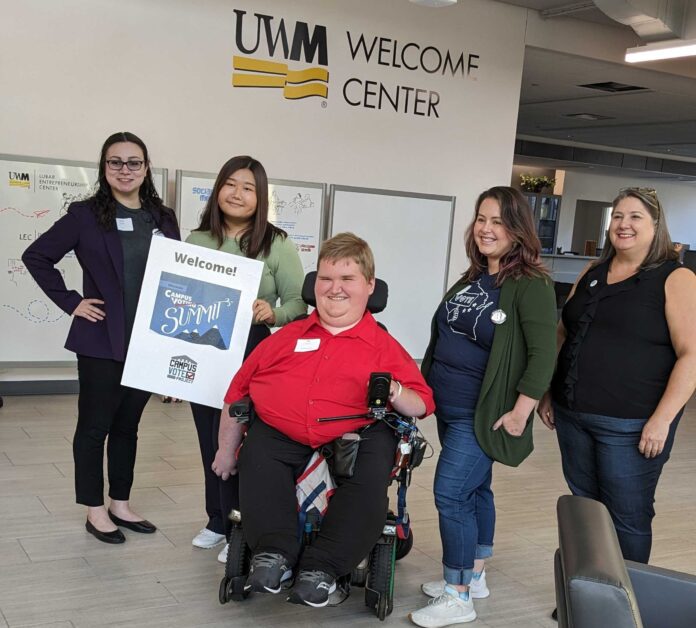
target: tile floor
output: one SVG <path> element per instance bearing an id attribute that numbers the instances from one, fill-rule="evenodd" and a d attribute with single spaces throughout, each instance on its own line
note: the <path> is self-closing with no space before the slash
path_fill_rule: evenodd
<path id="1" fill-rule="evenodd" d="M 53 628 L 112 626 L 143 627 L 288 627 L 378 626 L 376 618 L 365 608 L 361 589 L 339 607 L 316 610 L 287 604 L 281 598 L 250 598 L 242 604 L 219 605 L 216 592 L 224 567 L 216 562 L 217 550 L 197 550 L 189 542 L 203 525 L 202 474 L 195 432 L 187 404 L 163 404 L 153 397 L 142 419 L 132 502 L 137 510 L 160 527 L 157 534 L 145 537 L 125 530 L 128 542 L 118 547 L 101 544 L 84 531 L 85 510 L 73 503 L 71 441 L 77 412 L 75 395 L 7 397 L 0 413 L 0 628 L 39 626 Z M 477 602 L 477 627 L 553 627 L 549 615 L 554 606 L 553 553 L 556 547 L 555 500 L 566 491 L 554 435 L 536 423 L 537 450 L 518 470 L 495 465 L 494 480 L 498 514 L 496 553 L 487 568 L 491 597 Z M 665 470 L 657 497 L 653 564 L 696 573 L 696 404 L 694 400 L 682 421 L 672 457 Z M 440 543 L 431 486 L 435 463 L 431 458 L 417 471 L 408 496 L 415 532 L 415 545 L 411 554 L 398 564 L 394 612 L 384 624 L 388 626 L 409 626 L 408 612 L 427 602 L 419 589 L 420 582 L 440 577 Z M 436 441 L 433 420 L 422 423 L 427 436 Z"/>

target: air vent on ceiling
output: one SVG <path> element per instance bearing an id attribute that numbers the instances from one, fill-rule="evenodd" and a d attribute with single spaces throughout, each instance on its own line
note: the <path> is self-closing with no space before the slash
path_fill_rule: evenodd
<path id="1" fill-rule="evenodd" d="M 616 93 L 642 91 L 647 91 L 647 88 L 639 86 L 624 84 L 612 81 L 580 85 L 578 86 L 581 87 L 607 92 Z"/>
<path id="2" fill-rule="evenodd" d="M 601 115 L 597 114 L 587 113 L 582 113 L 564 114 L 564 117 L 572 118 L 577 119 L 588 121 L 594 121 L 615 119 L 614 117 Z"/>

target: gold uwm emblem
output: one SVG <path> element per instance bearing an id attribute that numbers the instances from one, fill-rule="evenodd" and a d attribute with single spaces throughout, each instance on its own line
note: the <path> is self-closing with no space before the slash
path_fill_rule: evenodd
<path id="1" fill-rule="evenodd" d="M 249 41 L 255 39 L 251 33 L 244 37 L 244 21 L 245 11 L 235 9 L 236 19 L 236 48 L 244 55 L 234 55 L 232 82 L 233 87 L 258 88 L 275 88 L 282 89 L 284 98 L 293 100 L 315 96 L 327 99 L 329 79 L 326 28 L 317 24 L 311 32 L 306 22 L 296 22 L 290 39 L 283 19 L 275 26 L 273 17 L 256 13 L 255 43 L 250 48 Z M 282 55 L 286 63 L 256 56 L 264 40 L 271 58 Z M 316 56 L 318 66 L 299 70 L 290 68 L 287 61 L 303 61 L 309 64 L 315 63 Z M 248 30 L 253 32 L 253 23 Z"/>

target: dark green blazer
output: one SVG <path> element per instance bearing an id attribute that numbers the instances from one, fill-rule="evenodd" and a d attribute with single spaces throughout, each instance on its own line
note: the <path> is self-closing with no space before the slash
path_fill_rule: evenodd
<path id="1" fill-rule="evenodd" d="M 505 322 L 495 327 L 492 346 L 475 412 L 474 426 L 479 445 L 494 460 L 513 466 L 519 465 L 533 450 L 532 426 L 532 413 L 521 436 L 511 436 L 503 427 L 493 432 L 492 425 L 504 414 L 512 409 L 520 393 L 538 400 L 548 388 L 553 374 L 556 356 L 556 303 L 553 285 L 549 278 L 507 279 L 501 286 L 498 308 L 507 314 Z M 420 369 L 426 379 L 431 366 L 438 333 L 435 314 L 432 321 L 430 342 Z M 467 281 L 459 280 L 446 294 L 443 301 L 447 300 L 466 285 Z"/>

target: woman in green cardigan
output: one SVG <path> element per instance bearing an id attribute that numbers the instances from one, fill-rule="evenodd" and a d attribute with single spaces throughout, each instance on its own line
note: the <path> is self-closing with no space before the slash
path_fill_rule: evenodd
<path id="1" fill-rule="evenodd" d="M 443 550 L 443 580 L 422 584 L 423 593 L 435 599 L 427 606 L 411 614 L 412 621 L 423 628 L 473 621 L 476 617 L 472 599 L 489 596 L 484 569 L 485 559 L 492 556 L 495 521 L 495 508 L 491 486 L 493 461 L 516 466 L 532 451 L 532 411 L 550 383 L 554 367 L 556 314 L 555 296 L 551 281 L 540 259 L 540 246 L 529 205 L 518 191 L 509 187 L 494 187 L 482 193 L 476 202 L 474 218 L 466 233 L 466 249 L 471 266 L 447 293 L 433 317 L 430 343 L 421 368 L 435 395 L 438 431 L 442 448 L 436 470 L 434 490 Z"/>
<path id="2" fill-rule="evenodd" d="M 306 313 L 306 306 L 301 296 L 304 273 L 296 248 L 285 232 L 268 221 L 268 180 L 265 170 L 260 162 L 247 155 L 230 158 L 221 168 L 201 218 L 200 226 L 185 240 L 190 243 L 262 261 L 264 265 L 257 299 L 253 303 L 254 323 L 251 327 L 245 351 L 245 357 L 264 339 L 270 335 L 270 327 L 283 325 Z M 229 512 L 239 507 L 238 476 L 233 476 L 226 480 L 217 477 L 211 468 L 217 449 L 217 439 L 220 417 L 220 409 L 192 403 L 191 405 L 198 436 L 204 469 L 206 510 L 208 515 L 208 522 L 192 541 L 194 547 L 211 548 L 225 541 L 230 529 Z M 219 562 L 226 562 L 227 544 L 218 555 Z"/>

